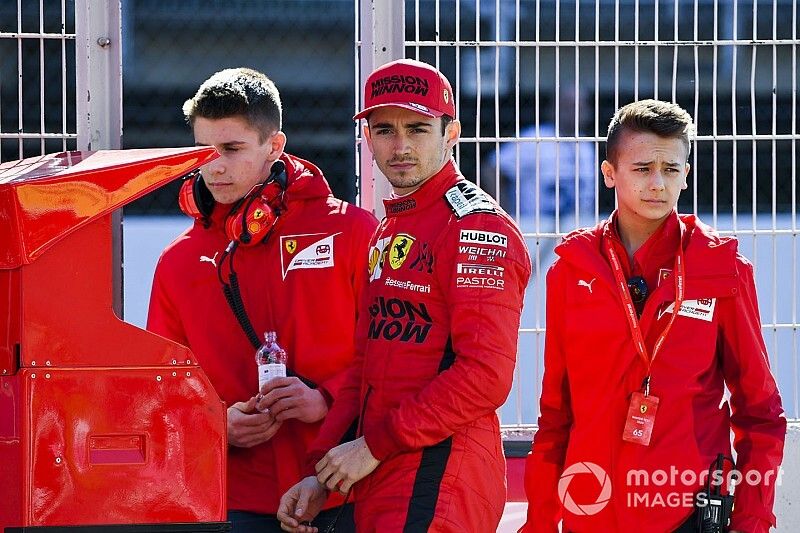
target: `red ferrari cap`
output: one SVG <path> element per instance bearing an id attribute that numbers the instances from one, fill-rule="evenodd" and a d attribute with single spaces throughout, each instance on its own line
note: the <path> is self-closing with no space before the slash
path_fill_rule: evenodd
<path id="1" fill-rule="evenodd" d="M 372 72 L 366 82 L 364 89 L 364 109 L 354 116 L 354 120 L 365 118 L 376 109 L 389 106 L 400 107 L 434 118 L 447 115 L 455 119 L 455 108 L 452 88 L 446 77 L 429 64 L 410 59 L 401 59 L 383 65 Z"/>

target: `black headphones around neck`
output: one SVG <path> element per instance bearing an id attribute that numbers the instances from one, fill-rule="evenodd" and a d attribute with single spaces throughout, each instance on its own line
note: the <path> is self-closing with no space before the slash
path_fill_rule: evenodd
<path id="1" fill-rule="evenodd" d="M 283 161 L 277 159 L 271 166 L 270 173 L 264 181 L 257 184 L 231 208 L 224 225 L 226 234 L 230 240 L 245 246 L 249 246 L 263 241 L 269 234 L 277 219 L 284 210 L 283 197 L 287 187 L 286 165 Z M 198 170 L 186 176 L 179 192 L 179 206 L 184 213 L 206 224 L 217 204 Z"/>

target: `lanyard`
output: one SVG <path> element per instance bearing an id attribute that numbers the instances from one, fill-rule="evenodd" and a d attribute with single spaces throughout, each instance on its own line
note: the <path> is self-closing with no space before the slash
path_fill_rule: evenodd
<path id="1" fill-rule="evenodd" d="M 648 356 L 647 349 L 633 302 L 627 287 L 623 271 L 618 257 L 611 242 L 607 239 L 607 250 L 616 282 L 622 297 L 629 326 L 637 351 L 647 366 L 647 375 L 644 382 L 645 396 L 649 395 L 650 372 L 652 364 L 673 324 L 677 316 L 684 299 L 685 281 L 684 259 L 681 239 L 675 259 L 674 271 L 675 301 L 671 318 L 654 345 L 652 356 Z"/>

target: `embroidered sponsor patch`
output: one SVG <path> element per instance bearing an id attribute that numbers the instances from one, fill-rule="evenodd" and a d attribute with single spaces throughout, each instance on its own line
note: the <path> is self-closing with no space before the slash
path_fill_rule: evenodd
<path id="1" fill-rule="evenodd" d="M 388 246 L 392 237 L 390 236 L 378 240 L 375 245 L 372 246 L 369 253 L 369 281 L 371 282 L 380 278 L 387 254 L 388 250 Z"/>
<path id="2" fill-rule="evenodd" d="M 458 183 L 447 191 L 444 196 L 452 211 L 460 218 L 473 213 L 497 213 L 497 209 L 494 203 L 488 195 L 475 185 L 470 182 L 463 181 Z"/>
<path id="3" fill-rule="evenodd" d="M 387 214 L 394 215 L 392 214 L 397 214 L 412 210 L 416 208 L 416 200 L 413 198 L 406 199 L 400 200 L 390 202 L 387 208 Z"/>
<path id="4" fill-rule="evenodd" d="M 421 104 L 419 104 L 415 102 L 408 102 L 408 104 L 417 109 L 424 112 L 428 113 L 430 112 L 429 108 Z"/>
<path id="5" fill-rule="evenodd" d="M 334 237 L 340 233 L 326 234 L 322 233 L 281 236 L 281 263 L 283 279 L 285 279 L 289 271 L 300 269 L 316 269 L 334 267 Z"/>
<path id="6" fill-rule="evenodd" d="M 410 281 L 404 280 L 397 280 L 391 277 L 387 276 L 385 280 L 384 284 L 389 287 L 394 287 L 426 294 L 431 292 L 431 284 L 420 284 L 414 283 Z"/>
<path id="7" fill-rule="evenodd" d="M 476 264 L 469 264 L 459 263 L 457 266 L 457 274 L 464 274 L 490 276 L 500 278 L 504 277 L 504 268 L 499 266 Z"/>
<path id="8" fill-rule="evenodd" d="M 210 263 L 215 269 L 217 266 L 216 260 L 219 253 L 220 252 L 215 252 L 213 256 L 210 257 L 205 255 L 201 255 L 199 258 L 200 263 L 205 262 L 206 262 Z"/>
<path id="9" fill-rule="evenodd" d="M 498 233 L 478 230 L 461 229 L 459 241 L 462 243 L 468 243 L 484 245 L 491 245 L 506 248 L 508 239 L 506 235 Z"/>
<path id="10" fill-rule="evenodd" d="M 456 284 L 456 288 L 488 288 L 500 290 L 504 290 L 504 268 L 493 265 L 458 263 L 455 271 L 457 271 Z"/>
<path id="11" fill-rule="evenodd" d="M 466 256 L 468 260 L 474 261 L 481 257 L 485 258 L 490 261 L 493 261 L 495 257 L 505 258 L 507 253 L 506 250 L 502 250 L 497 248 L 480 246 L 459 245 L 459 254 Z"/>
<path id="12" fill-rule="evenodd" d="M 409 265 L 409 269 L 429 274 L 433 273 L 434 255 L 431 247 L 428 243 L 422 242 L 416 247 L 416 257 Z"/>
<path id="13" fill-rule="evenodd" d="M 716 298 L 705 298 L 694 300 L 685 300 L 682 304 L 677 316 L 683 316 L 703 320 L 709 322 L 713 321 L 713 316 L 716 303 Z M 658 314 L 658 320 L 666 313 L 672 313 L 674 309 L 674 301 L 663 311 Z"/>
<path id="14" fill-rule="evenodd" d="M 398 298 L 385 298 L 379 295 L 369 307 L 370 321 L 367 335 L 371 339 L 382 339 L 390 341 L 410 342 L 417 344 L 424 342 L 433 324 L 432 318 L 424 302 L 415 302 Z"/>
<path id="15" fill-rule="evenodd" d="M 480 276 L 458 276 L 456 279 L 456 288 L 487 288 L 500 290 L 504 290 L 504 282 L 505 280 L 492 277 Z"/>
<path id="16" fill-rule="evenodd" d="M 577 285 L 580 287 L 584 287 L 588 290 L 589 294 L 593 293 L 592 285 L 596 280 L 596 278 L 593 278 L 589 281 L 588 281 L 581 279 L 578 280 Z"/>
<path id="17" fill-rule="evenodd" d="M 389 263 L 392 269 L 396 270 L 404 263 L 414 243 L 415 239 L 413 236 L 401 233 L 396 235 L 392 241 L 389 250 Z"/>

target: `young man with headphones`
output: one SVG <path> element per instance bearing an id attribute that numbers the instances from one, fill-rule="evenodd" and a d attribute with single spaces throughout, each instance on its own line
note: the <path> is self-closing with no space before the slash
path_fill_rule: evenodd
<path id="1" fill-rule="evenodd" d="M 357 302 L 366 282 L 368 245 L 377 222 L 369 212 L 334 198 L 322 172 L 314 164 L 284 152 L 287 137 L 281 130 L 281 101 L 274 83 L 262 73 L 244 67 L 216 72 L 182 108 L 198 145 L 214 146 L 221 155 L 184 181 L 179 200 L 182 210 L 195 219 L 193 224 L 163 252 L 155 272 L 148 319 L 148 329 L 189 347 L 228 407 L 228 510 L 234 533 L 281 531 L 275 516 L 280 496 L 300 478 L 308 444 L 313 440 L 342 382 L 345 368 L 353 358 Z M 287 377 L 272 379 L 260 391 L 254 354 L 266 331 L 277 331 L 277 341 L 288 354 Z M 337 514 L 342 500 L 329 499 L 315 525 L 323 526 Z"/>

